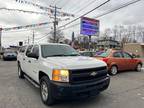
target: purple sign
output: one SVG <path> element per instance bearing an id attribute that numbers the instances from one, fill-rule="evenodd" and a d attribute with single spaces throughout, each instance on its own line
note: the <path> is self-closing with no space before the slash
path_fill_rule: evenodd
<path id="1" fill-rule="evenodd" d="M 97 35 L 95 34 L 99 32 L 99 20 L 97 20 L 85 17 L 82 17 L 81 20 L 81 29 L 80 34 L 87 35 Z"/>

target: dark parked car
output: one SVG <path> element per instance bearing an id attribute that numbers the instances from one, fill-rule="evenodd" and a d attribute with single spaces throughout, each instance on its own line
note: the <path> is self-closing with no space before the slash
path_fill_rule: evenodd
<path id="1" fill-rule="evenodd" d="M 83 57 L 84 56 L 94 57 L 96 53 L 95 51 L 80 51 L 80 53 Z"/>
<path id="2" fill-rule="evenodd" d="M 3 60 L 16 60 L 17 58 L 17 52 L 15 51 L 4 51 L 3 56 Z"/>

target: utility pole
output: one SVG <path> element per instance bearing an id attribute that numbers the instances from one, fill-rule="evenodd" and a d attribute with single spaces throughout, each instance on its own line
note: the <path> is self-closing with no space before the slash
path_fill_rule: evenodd
<path id="1" fill-rule="evenodd" d="M 30 41 L 30 40 L 28 35 L 28 46 Z"/>
<path id="2" fill-rule="evenodd" d="M 34 44 L 35 36 L 34 30 L 33 32 L 33 39 L 32 43 Z"/>
<path id="3" fill-rule="evenodd" d="M 62 9 L 55 6 L 57 5 L 53 6 L 50 5 L 50 7 L 54 8 L 54 23 L 53 21 L 54 25 L 54 42 L 55 44 L 57 42 L 56 37 L 57 31 L 57 27 L 56 26 L 58 25 L 57 14 L 57 9 Z"/>
<path id="4" fill-rule="evenodd" d="M 2 44 L 1 40 L 2 32 L 2 28 L 0 28 L 0 52 L 2 52 Z"/>

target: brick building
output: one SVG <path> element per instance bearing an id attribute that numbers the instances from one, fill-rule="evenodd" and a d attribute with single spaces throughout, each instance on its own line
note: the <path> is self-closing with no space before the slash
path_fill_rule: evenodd
<path id="1" fill-rule="evenodd" d="M 124 50 L 139 56 L 140 57 L 144 58 L 144 43 L 128 43 L 124 45 Z"/>

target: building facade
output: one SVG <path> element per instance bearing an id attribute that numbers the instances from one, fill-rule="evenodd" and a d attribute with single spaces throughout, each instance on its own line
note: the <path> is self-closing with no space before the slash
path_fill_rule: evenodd
<path id="1" fill-rule="evenodd" d="M 134 54 L 138 56 L 139 57 L 144 58 L 144 43 L 129 43 L 125 44 L 123 48 L 124 48 L 124 50 Z"/>
<path id="2" fill-rule="evenodd" d="M 111 37 L 103 37 L 99 39 L 98 38 L 97 45 L 98 48 L 102 48 L 106 49 L 107 47 L 107 49 L 112 48 L 118 48 L 118 50 L 121 46 L 120 42 L 117 41 Z"/>

